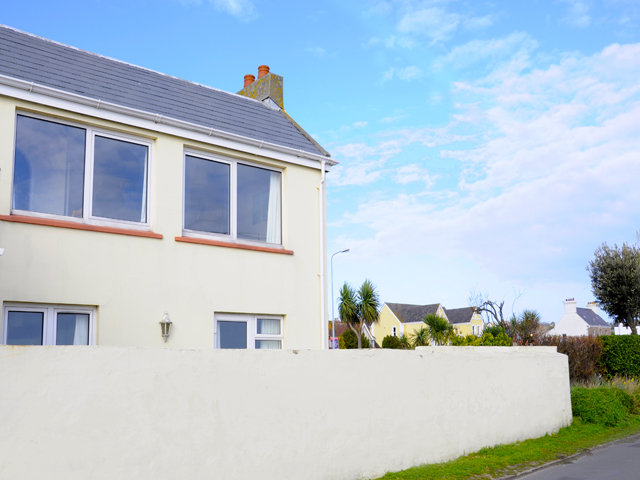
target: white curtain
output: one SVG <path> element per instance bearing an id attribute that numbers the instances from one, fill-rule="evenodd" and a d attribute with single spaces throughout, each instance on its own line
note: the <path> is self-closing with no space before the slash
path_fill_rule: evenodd
<path id="1" fill-rule="evenodd" d="M 89 319 L 88 315 L 79 314 L 81 315 L 76 315 L 75 330 L 74 336 L 73 345 L 87 345 L 88 343 Z"/>
<path id="2" fill-rule="evenodd" d="M 280 319 L 258 319 L 258 324 L 257 333 L 261 335 L 280 335 L 281 331 L 280 330 Z"/>
<path id="3" fill-rule="evenodd" d="M 280 211 L 280 172 L 270 172 L 270 184 L 268 206 L 266 241 L 269 243 L 280 244 L 281 242 Z"/>
<path id="4" fill-rule="evenodd" d="M 256 343 L 256 348 L 259 349 L 280 349 L 280 341 L 276 340 L 257 340 Z"/>

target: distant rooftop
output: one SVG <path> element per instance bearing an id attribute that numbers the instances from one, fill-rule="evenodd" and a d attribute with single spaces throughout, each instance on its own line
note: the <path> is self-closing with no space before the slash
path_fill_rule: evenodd
<path id="1" fill-rule="evenodd" d="M 409 323 L 422 322 L 424 318 L 427 314 L 435 314 L 437 311 L 440 304 L 422 305 L 401 304 L 393 303 L 386 303 L 386 304 L 398 319 L 401 323 Z"/>
<path id="2" fill-rule="evenodd" d="M 199 125 L 205 127 L 318 155 L 326 155 L 282 113 L 268 107 L 260 101 L 198 84 L 52 41 L 5 26 L 0 25 L 0 75 L 6 76 L 75 94 Z"/>
<path id="3" fill-rule="evenodd" d="M 610 327 L 610 325 L 601 317 L 596 313 L 589 308 L 581 308 L 577 307 L 577 314 L 591 326 L 597 326 Z"/>

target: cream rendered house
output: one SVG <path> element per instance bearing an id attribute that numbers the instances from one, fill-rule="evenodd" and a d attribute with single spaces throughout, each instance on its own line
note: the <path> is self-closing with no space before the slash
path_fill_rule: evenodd
<path id="1" fill-rule="evenodd" d="M 565 300 L 565 313 L 558 323 L 546 334 L 550 335 L 581 336 L 587 335 L 592 336 L 611 335 L 611 327 L 598 313 L 596 302 L 589 302 L 586 308 L 581 308 L 576 306 L 576 301 L 572 298 Z"/>
<path id="2" fill-rule="evenodd" d="M 245 78 L 245 89 L 235 95 L 80 50 L 6 27 L 0 27 L 0 244 L 5 250 L 0 259 L 1 344 L 63 344 L 197 348 L 320 348 L 326 347 L 325 212 L 325 174 L 334 163 L 326 152 L 283 111 L 281 78 L 262 69 L 260 79 Z M 169 338 L 163 343 L 159 321 L 172 322 Z"/>

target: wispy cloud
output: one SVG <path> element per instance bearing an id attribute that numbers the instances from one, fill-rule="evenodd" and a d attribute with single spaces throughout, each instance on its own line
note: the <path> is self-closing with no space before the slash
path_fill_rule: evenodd
<path id="1" fill-rule="evenodd" d="M 528 57 L 538 46 L 538 42 L 529 35 L 522 32 L 515 32 L 505 37 L 483 40 L 475 39 L 465 44 L 454 47 L 449 53 L 440 60 L 443 63 L 451 65 L 455 68 L 460 68 L 481 62 L 489 66 L 495 66 L 495 62 L 505 60 L 514 61 L 518 57 Z"/>
<path id="2" fill-rule="evenodd" d="M 306 50 L 316 56 L 321 57 L 325 56 L 327 53 L 325 49 L 321 47 L 317 46 L 313 47 L 310 47 Z"/>
<path id="3" fill-rule="evenodd" d="M 590 5 L 585 0 L 563 0 L 564 2 L 569 4 L 569 11 L 566 17 L 562 18 L 562 22 L 578 28 L 584 28 L 590 26 L 591 22 L 590 9 Z"/>
<path id="4" fill-rule="evenodd" d="M 384 72 L 378 81 L 378 85 L 383 85 L 395 77 L 402 80 L 411 82 L 410 81 L 418 79 L 423 76 L 423 71 L 419 67 L 415 66 L 406 66 L 408 67 L 399 68 L 391 67 Z"/>
<path id="5" fill-rule="evenodd" d="M 186 4 L 192 4 L 199 5 L 209 3 L 216 9 L 227 13 L 241 20 L 248 21 L 255 19 L 257 16 L 257 12 L 253 4 L 250 0 L 181 0 L 181 3 Z"/>
<path id="6" fill-rule="evenodd" d="M 444 199 L 402 189 L 363 202 L 343 216 L 344 223 L 369 229 L 370 234 L 351 234 L 350 245 L 357 245 L 360 252 L 383 257 L 394 251 L 423 254 L 427 238 L 429 251 L 466 258 L 501 278 L 535 278 L 540 282 L 568 282 L 577 267 L 581 270 L 599 242 L 616 240 L 623 231 L 633 235 L 640 220 L 640 190 L 636 186 L 640 171 L 637 153 L 640 149 L 640 45 L 613 45 L 592 56 L 566 55 L 549 66 L 508 72 L 500 68 L 475 81 L 460 85 L 451 93 L 458 100 L 461 116 L 442 129 L 405 129 L 389 132 L 374 145 L 357 144 L 338 149 L 344 160 L 340 181 L 344 184 L 372 183 L 387 177 L 406 187 L 423 178 L 434 192 L 448 194 Z M 457 178 L 456 194 L 446 189 L 434 190 L 426 166 L 414 160 L 390 170 L 391 159 L 396 165 L 410 146 L 412 157 L 418 154 L 416 143 L 430 149 L 442 166 L 458 165 L 448 182 Z M 468 135 L 470 127 L 479 134 Z M 465 120 L 477 121 L 476 128 Z"/>

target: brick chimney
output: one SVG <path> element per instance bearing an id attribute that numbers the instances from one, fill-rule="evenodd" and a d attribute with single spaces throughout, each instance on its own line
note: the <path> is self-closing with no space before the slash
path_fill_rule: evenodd
<path id="1" fill-rule="evenodd" d="M 591 309 L 595 314 L 598 314 L 598 308 L 596 302 L 588 302 L 587 304 L 587 308 Z"/>
<path id="2" fill-rule="evenodd" d="M 574 298 L 570 298 L 570 299 L 565 300 L 565 311 L 567 314 L 572 313 L 577 313 L 576 302 Z"/>
<path id="3" fill-rule="evenodd" d="M 245 75 L 245 79 L 244 88 L 236 93 L 238 94 L 261 101 L 271 108 L 278 109 L 283 109 L 283 77 L 271 73 L 269 67 L 265 65 L 260 65 L 258 69 L 258 80 L 252 80 L 253 75 Z"/>

